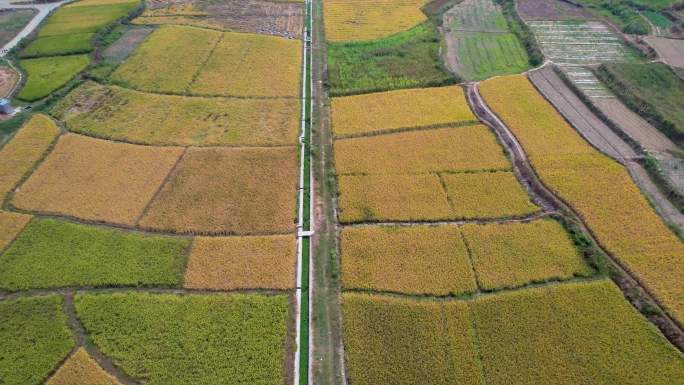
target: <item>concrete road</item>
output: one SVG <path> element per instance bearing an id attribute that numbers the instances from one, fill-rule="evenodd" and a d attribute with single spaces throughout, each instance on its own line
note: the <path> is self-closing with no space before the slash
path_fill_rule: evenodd
<path id="1" fill-rule="evenodd" d="M 52 3 L 34 4 L 26 5 L 10 4 L 10 0 L 0 0 L 0 9 L 34 9 L 38 11 L 38 14 L 11 40 L 0 49 L 0 57 L 4 57 L 8 52 L 18 44 L 20 40 L 27 36 L 48 16 L 51 11 L 72 0 L 65 0 L 58 2 Z"/>

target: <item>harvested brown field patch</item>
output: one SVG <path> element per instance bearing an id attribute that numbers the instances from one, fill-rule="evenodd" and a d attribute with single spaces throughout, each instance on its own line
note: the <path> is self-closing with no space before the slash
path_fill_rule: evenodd
<path id="1" fill-rule="evenodd" d="M 59 133 L 59 129 L 54 122 L 47 116 L 38 114 L 33 116 L 19 131 L 11 140 L 0 149 L 0 193 L 3 199 L 20 181 L 24 175 L 30 171 L 33 167 L 41 158 Z"/>
<path id="2" fill-rule="evenodd" d="M 73 355 L 66 360 L 63 364 L 46 383 L 46 385 L 73 385 L 77 384 L 90 385 L 121 385 L 118 380 L 103 370 L 94 359 L 93 360 L 83 347 L 79 347 Z"/>
<path id="3" fill-rule="evenodd" d="M 453 217 L 461 219 L 511 217 L 517 217 L 533 213 L 539 210 L 533 203 L 512 172 L 484 172 L 477 173 L 441 174 L 453 212 Z"/>
<path id="4" fill-rule="evenodd" d="M 279 97 L 297 97 L 300 92 L 301 54 L 302 44 L 300 40 L 290 40 L 277 37 L 252 34 L 236 33 L 224 33 L 206 63 L 202 68 L 197 77 L 189 87 L 189 92 L 196 95 Z"/>
<path id="5" fill-rule="evenodd" d="M 287 235 L 277 235 L 275 236 L 229 237 L 199 237 L 194 240 L 185 276 L 184 287 L 196 289 L 220 289 L 224 290 L 243 289 L 292 289 L 295 283 L 296 247 L 295 237 Z"/>
<path id="6" fill-rule="evenodd" d="M 19 77 L 16 71 L 10 67 L 6 67 L 2 66 L 4 67 L 0 67 L 0 97 L 5 98 L 9 98 L 10 94 L 14 89 Z"/>
<path id="7" fill-rule="evenodd" d="M 217 2 L 197 0 L 183 1 L 148 1 L 148 9 L 133 22 L 137 24 L 181 24 L 218 29 L 226 31 L 259 33 L 294 38 L 300 38 L 302 32 L 303 22 L 303 2 L 291 1 L 232 0 Z"/>
<path id="8" fill-rule="evenodd" d="M 88 135 L 138 143 L 157 145 L 204 145 L 249 146 L 293 145 L 297 143 L 300 103 L 298 99 L 269 99 L 213 98 L 152 94 L 89 82 L 77 88 L 69 94 L 52 110 L 53 114 L 66 123 L 69 130 Z"/>
<path id="9" fill-rule="evenodd" d="M 377 0 L 373 1 L 361 0 L 326 0 L 324 9 L 325 29 L 326 39 L 330 41 L 371 40 L 389 36 L 408 29 L 426 20 L 426 16 L 422 13 L 420 8 L 429 1 L 425 0 Z"/>
<path id="10" fill-rule="evenodd" d="M 381 221 L 421 221 L 449 219 L 452 215 L 448 200 L 437 175 L 433 174 L 423 174 L 421 175 L 343 175 L 339 177 L 340 201 L 340 221 L 345 223 Z"/>
<path id="11" fill-rule="evenodd" d="M 510 164 L 492 132 L 483 125 L 407 132 L 385 135 L 335 140 L 334 146 L 336 171 L 341 174 L 366 173 L 422 173 L 446 171 L 485 170 L 493 170 L 510 169 Z"/>
<path id="12" fill-rule="evenodd" d="M 131 54 L 153 31 L 153 29 L 149 27 L 130 28 L 115 42 L 105 49 L 103 53 L 104 58 L 119 63 L 128 58 Z"/>
<path id="13" fill-rule="evenodd" d="M 463 89 L 457 86 L 435 88 L 411 89 L 333 98 L 331 104 L 334 134 L 339 137 L 354 135 L 360 135 L 408 128 L 425 127 L 477 121 L 466 102 Z"/>
<path id="14" fill-rule="evenodd" d="M 222 36 L 221 32 L 197 28 L 177 26 L 163 26 L 150 35 L 137 49 L 127 61 L 123 64 L 112 74 L 111 79 L 128 87 L 145 91 L 168 93 L 184 93 L 191 82 Z"/>
<path id="15" fill-rule="evenodd" d="M 0 211 L 0 250 L 4 249 L 8 245 L 10 244 L 23 229 L 33 216 L 5 211 Z"/>
<path id="16" fill-rule="evenodd" d="M 221 234 L 270 234 L 294 231 L 298 167 L 297 162 L 297 153 L 294 147 L 281 148 L 189 148 L 169 181 L 165 184 L 157 197 L 139 223 L 142 227 L 168 231 Z"/>
<path id="17" fill-rule="evenodd" d="M 60 138 L 54 150 L 23 185 L 17 190 L 12 203 L 15 207 L 26 210 L 71 216 L 83 219 L 129 225 L 133 225 L 166 177 L 183 152 L 181 148 L 167 147 L 159 148 L 106 141 L 72 134 L 66 134 Z"/>
<path id="18" fill-rule="evenodd" d="M 454 226 L 422 227 L 377 227 L 344 228 L 341 234 L 342 284 L 345 289 L 355 289 L 398 292 L 413 294 L 456 295 L 475 291 L 476 285 L 467 251 L 458 228 Z"/>
<path id="19" fill-rule="evenodd" d="M 595 18 L 591 13 L 580 6 L 574 5 L 569 2 L 561 0 L 517 0 L 517 9 L 521 17 L 525 20 L 590 20 Z"/>
<path id="20" fill-rule="evenodd" d="M 675 67 L 684 68 L 684 42 L 680 39 L 672 39 L 661 37 L 649 36 L 644 39 L 657 51 L 657 52 L 666 63 Z"/>
<path id="21" fill-rule="evenodd" d="M 544 219 L 526 223 L 476 224 L 465 224 L 462 229 L 471 254 L 474 267 L 478 275 L 478 283 L 486 290 L 517 287 L 534 282 L 567 279 L 577 276 L 588 276 L 593 272 L 584 261 L 582 256 L 573 244 L 568 234 L 559 223 L 553 220 Z"/>

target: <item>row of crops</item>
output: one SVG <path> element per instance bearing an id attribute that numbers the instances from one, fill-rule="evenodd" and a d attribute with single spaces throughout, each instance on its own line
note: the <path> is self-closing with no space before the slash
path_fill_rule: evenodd
<path id="1" fill-rule="evenodd" d="M 0 149 L 0 194 L 3 200 L 0 222 L 0 383 L 9 385 L 120 384 L 259 384 L 308 383 L 308 264 L 311 223 L 309 167 L 311 58 L 303 42 L 304 3 L 292 5 L 292 34 L 262 33 L 260 27 L 234 32 L 230 7 L 219 13 L 192 16 L 198 22 L 188 27 L 183 19 L 149 20 L 148 12 L 132 24 L 154 24 L 143 27 L 117 22 L 116 31 L 105 38 L 135 46 L 119 60 L 108 62 L 100 40 L 113 23 L 137 9 L 140 3 L 123 0 L 84 0 L 71 3 L 52 14 L 19 56 L 29 79 L 22 92 L 43 80 L 27 68 L 31 61 L 83 57 L 84 65 L 66 74 L 61 81 L 24 100 L 40 99 L 71 81 L 65 95 L 53 94 Z M 279 11 L 283 4 L 242 4 L 256 12 Z M 135 42 L 128 32 L 145 30 Z M 77 75 L 92 63 L 88 73 Z M 53 72 L 47 79 L 58 80 Z"/>
<path id="2" fill-rule="evenodd" d="M 666 384 L 684 381 L 684 356 L 631 304 L 592 256 L 585 236 L 569 228 L 563 216 L 551 211 L 529 187 L 502 142 L 488 125 L 481 124 L 462 87 L 410 82 L 401 85 L 386 83 L 344 92 L 339 89 L 340 47 L 374 47 L 413 31 L 421 21 L 416 19 L 402 31 L 387 29 L 386 15 L 412 5 L 398 0 L 402 7 L 392 7 L 385 2 L 364 6 L 357 4 L 353 15 L 332 2 L 325 2 L 325 29 L 329 44 L 328 61 L 331 71 L 330 115 L 333 135 L 333 156 L 337 186 L 342 329 L 345 374 L 350 384 L 575 384 L 579 383 Z M 622 166 L 596 151 L 542 98 L 524 75 L 498 77 L 475 88 L 520 141 L 541 181 L 580 215 L 600 244 L 648 288 L 674 319 L 681 320 L 681 241 L 662 223 Z M 492 3 L 465 1 L 447 11 L 455 32 L 465 35 L 486 29 L 488 34 L 506 34 L 507 22 Z M 604 44 L 613 44 L 603 30 L 586 30 L 580 24 L 551 26 L 540 23 L 534 28 L 555 28 L 543 50 L 565 57 L 587 55 L 586 48 L 554 40 L 562 31 L 575 41 L 593 33 Z M 346 84 L 375 75 L 374 70 L 346 71 Z M 395 56 L 398 44 L 383 52 Z M 435 6 L 428 2 L 423 11 Z"/>

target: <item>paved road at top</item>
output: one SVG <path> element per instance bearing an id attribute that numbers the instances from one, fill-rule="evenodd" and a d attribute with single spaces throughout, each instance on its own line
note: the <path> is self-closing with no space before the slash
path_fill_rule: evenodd
<path id="1" fill-rule="evenodd" d="M 63 0 L 59 2 L 52 3 L 32 4 L 10 4 L 9 0 L 0 0 L 0 9 L 34 9 L 38 11 L 38 13 L 15 37 L 0 49 L 0 57 L 4 57 L 8 52 L 18 44 L 20 40 L 29 35 L 34 29 L 38 27 L 44 18 L 48 16 L 51 11 L 71 0 Z"/>

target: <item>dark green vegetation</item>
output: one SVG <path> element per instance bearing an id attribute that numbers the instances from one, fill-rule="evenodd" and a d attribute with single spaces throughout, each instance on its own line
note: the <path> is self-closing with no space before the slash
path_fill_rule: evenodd
<path id="1" fill-rule="evenodd" d="M 444 68 L 439 54 L 440 44 L 440 36 L 436 26 L 428 21 L 408 30 L 386 38 L 371 41 L 330 43 L 328 49 L 329 80 L 332 96 L 348 95 L 406 88 L 437 86 L 455 83 L 456 79 Z"/>
<path id="2" fill-rule="evenodd" d="M 147 285 L 178 286 L 180 282 L 185 259 L 185 252 L 190 243 L 189 239 L 158 236 L 148 236 L 137 233 L 89 226 L 50 219 L 33 219 L 6 252 L 0 258 L 0 287 L 9 290 L 20 290 L 38 288 L 88 286 L 143 286 Z"/>
<path id="3" fill-rule="evenodd" d="M 656 63 L 648 64 L 605 64 L 598 68 L 597 74 L 629 107 L 652 123 L 679 146 L 684 146 L 684 81 L 673 72 L 667 65 Z"/>
<path id="4" fill-rule="evenodd" d="M 22 298 L 11 300 L 0 301 L 0 383 L 4 385 L 36 385 L 43 384 L 46 377 L 72 349 L 74 343 L 65 315 L 62 310 L 62 296 L 46 296 L 44 297 Z"/>
<path id="5" fill-rule="evenodd" d="M 31 19 L 35 15 L 36 11 L 29 9 L 16 9 L 12 10 L 0 10 L 0 46 L 3 46 L 15 37 L 16 35 Z"/>
<path id="6" fill-rule="evenodd" d="M 286 353 L 289 296 L 284 295 L 271 296 L 253 295 L 171 295 L 130 292 L 126 293 L 77 295 L 75 301 L 77 313 L 91 339 L 105 355 L 114 360 L 128 375 L 148 385 L 215 384 L 221 383 L 275 385 L 283 385 Z"/>
<path id="7" fill-rule="evenodd" d="M 527 25 L 520 17 L 516 9 L 515 0 L 494 0 L 494 2 L 500 6 L 505 17 L 508 22 L 508 26 L 511 32 L 519 39 L 526 51 L 529 59 L 530 66 L 534 67 L 544 63 L 544 57 L 532 30 Z"/>
<path id="8" fill-rule="evenodd" d="M 70 56 L 43 57 L 39 58 L 22 60 L 19 64 L 22 69 L 27 75 L 27 81 L 17 96 L 19 99 L 30 102 L 43 98 L 64 85 L 73 78 L 80 72 L 87 68 L 90 62 L 88 55 L 74 55 Z"/>
<path id="9" fill-rule="evenodd" d="M 575 2 L 583 5 L 593 12 L 608 19 L 619 27 L 623 32 L 631 34 L 645 35 L 649 33 L 651 29 L 648 23 L 639 13 L 637 7 L 634 6 L 635 3 L 641 2 L 643 7 L 650 6 L 655 6 L 652 1 L 618 0 L 575 0 Z M 658 3 L 664 4 L 668 0 L 658 0 Z"/>
<path id="10" fill-rule="evenodd" d="M 661 28 L 668 29 L 674 26 L 673 22 L 662 14 L 654 11 L 644 11 L 643 14 L 645 16 L 657 27 Z"/>

